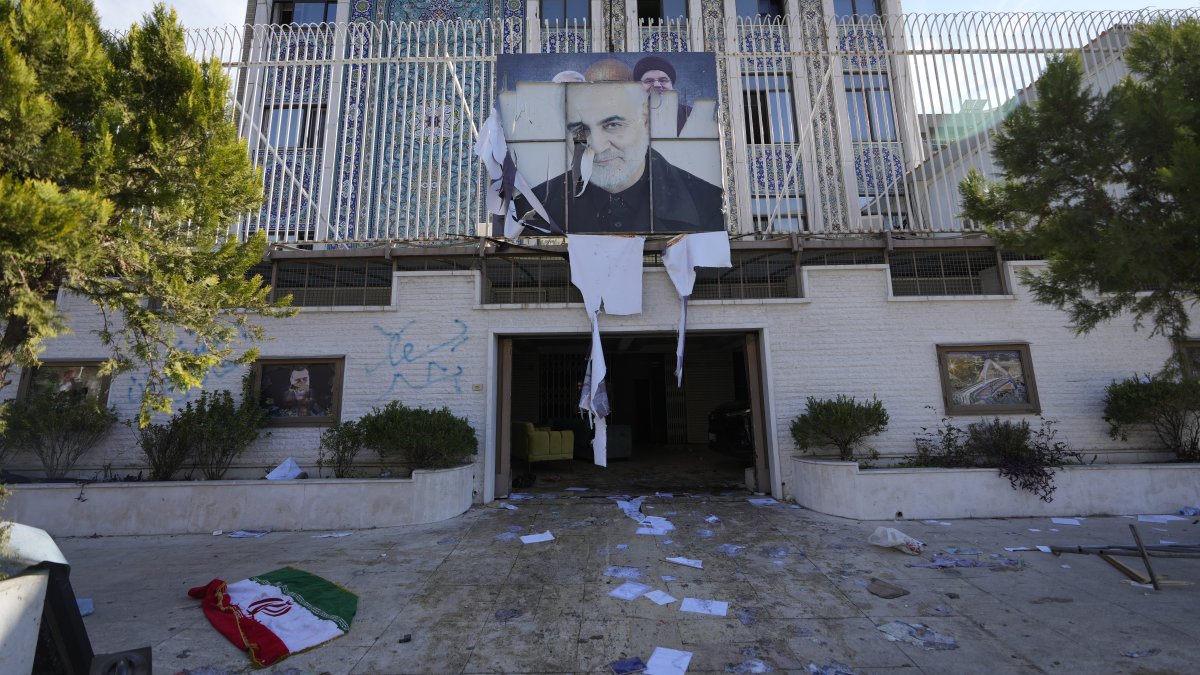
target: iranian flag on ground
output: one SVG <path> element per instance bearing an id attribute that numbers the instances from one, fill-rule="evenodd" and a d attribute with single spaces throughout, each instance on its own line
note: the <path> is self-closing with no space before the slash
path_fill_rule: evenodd
<path id="1" fill-rule="evenodd" d="M 309 649 L 345 634 L 349 629 L 357 608 L 357 595 L 322 578 L 294 568 L 287 567 L 231 584 L 216 578 L 208 584 L 190 589 L 188 595 L 203 601 L 203 609 L 211 624 L 237 646 L 247 652 L 257 666 L 268 666 L 287 656 Z"/>

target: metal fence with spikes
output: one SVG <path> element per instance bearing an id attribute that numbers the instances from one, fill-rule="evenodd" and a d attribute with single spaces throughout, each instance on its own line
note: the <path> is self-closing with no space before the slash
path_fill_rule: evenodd
<path id="1" fill-rule="evenodd" d="M 1070 52 L 1083 57 L 1086 84 L 1102 92 L 1128 74 L 1122 55 L 1137 24 L 1200 17 L 1200 10 L 1168 11 L 860 16 L 825 19 L 797 16 L 755 20 L 706 18 L 626 25 L 621 47 L 630 51 L 712 51 L 718 60 L 726 222 L 731 235 L 770 237 L 795 233 L 819 235 L 902 232 L 949 236 L 979 230 L 960 216 L 958 185 L 970 168 L 997 178 L 990 151 L 993 133 L 1014 108 L 1035 99 L 1037 82 L 1049 59 Z M 605 36 L 584 25 L 532 21 L 521 27 L 488 21 L 244 26 L 187 31 L 188 46 L 196 57 L 219 59 L 232 78 L 230 108 L 264 181 L 263 207 L 242 219 L 231 234 L 240 238 L 263 229 L 273 241 L 342 244 L 470 239 L 485 231 L 484 168 L 473 154 L 474 136 L 493 106 L 496 54 L 516 52 L 585 52 L 606 50 Z"/>

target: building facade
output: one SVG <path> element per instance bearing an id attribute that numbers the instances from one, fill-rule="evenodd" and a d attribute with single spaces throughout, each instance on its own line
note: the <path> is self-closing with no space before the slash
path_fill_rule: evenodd
<path id="1" fill-rule="evenodd" d="M 1112 380 L 1160 369 L 1174 346 L 1118 320 L 1077 338 L 1060 311 L 1034 303 L 1016 273 L 1042 264 L 997 248 L 983 230 L 959 215 L 957 184 L 972 167 L 996 178 L 989 139 L 1006 113 L 1035 97 L 1038 74 L 1051 56 L 1073 49 L 1083 54 L 1089 83 L 1102 90 L 1125 74 L 1120 58 L 1133 23 L 1154 18 L 1150 13 L 1057 15 L 904 15 L 892 0 L 462 0 L 286 2 L 249 1 L 246 27 L 188 33 L 195 54 L 220 57 L 237 84 L 230 100 L 253 161 L 263 170 L 265 201 L 230 231 L 239 238 L 264 229 L 273 245 L 258 271 L 301 309 L 297 317 L 269 322 L 254 383 L 273 408 L 271 432 L 234 463 L 233 475 L 256 477 L 289 456 L 312 467 L 323 428 L 394 400 L 465 416 L 479 433 L 476 500 L 508 494 L 514 472 L 512 422 L 579 428 L 578 400 L 592 332 L 578 289 L 573 288 L 562 236 L 498 237 L 486 209 L 487 167 L 475 156 L 474 143 L 496 101 L 498 57 L 509 54 L 712 53 L 716 59 L 718 150 L 709 171 L 720 180 L 732 267 L 700 270 L 689 305 L 683 385 L 673 375 L 680 300 L 661 261 L 666 236 L 650 236 L 645 244 L 641 314 L 599 319 L 610 366 L 611 426 L 619 427 L 638 456 L 654 457 L 655 447 L 688 448 L 699 458 L 710 439 L 709 414 L 729 404 L 746 404 L 752 453 L 745 461 L 753 488 L 782 498 L 790 495 L 791 421 L 812 397 L 879 398 L 890 414 L 889 428 L 869 442 L 885 462 L 912 453 L 914 438 L 946 416 L 962 426 L 984 417 L 1057 420 L 1061 440 L 1103 463 L 1146 459 L 1151 439 L 1111 440 L 1101 414 L 1104 389 Z M 42 375 L 87 376 L 105 355 L 93 333 L 100 319 L 88 306 L 63 296 L 75 332 L 48 345 Z M 142 464 L 131 429 L 120 427 L 75 469 L 82 476 L 107 467 L 121 475 Z M 139 374 L 133 371 L 102 385 L 123 418 L 134 416 L 140 397 Z M 204 387 L 237 389 L 243 369 L 214 371 Z M 302 408 L 281 403 L 298 382 L 311 390 Z"/>

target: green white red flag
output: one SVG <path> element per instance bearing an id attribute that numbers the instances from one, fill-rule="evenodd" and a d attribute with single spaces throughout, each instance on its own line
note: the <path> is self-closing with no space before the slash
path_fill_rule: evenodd
<path id="1" fill-rule="evenodd" d="M 211 624 L 237 646 L 247 652 L 257 666 L 268 666 L 290 655 L 313 648 L 347 633 L 357 610 L 357 595 L 322 578 L 294 568 L 286 567 L 233 583 L 214 578 L 209 584 L 189 589 L 189 596 L 202 600 L 204 611 Z"/>

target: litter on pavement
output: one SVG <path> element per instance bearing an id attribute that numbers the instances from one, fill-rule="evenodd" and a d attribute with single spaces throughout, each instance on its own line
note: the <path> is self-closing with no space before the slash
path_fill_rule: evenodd
<path id="1" fill-rule="evenodd" d="M 887 548 L 894 548 L 911 555 L 919 555 L 923 552 L 925 547 L 924 543 L 894 528 L 878 527 L 868 538 L 869 543 Z"/>
<path id="2" fill-rule="evenodd" d="M 727 615 L 728 609 L 728 602 L 706 599 L 688 598 L 684 598 L 681 605 L 680 610 L 686 612 L 719 616 L 723 617 Z"/>
<path id="3" fill-rule="evenodd" d="M 691 652 L 661 647 L 656 647 L 650 658 L 647 662 L 646 675 L 683 675 L 686 671 L 692 657 Z"/>
<path id="4" fill-rule="evenodd" d="M 544 531 L 546 532 L 521 536 L 520 539 L 524 544 L 529 544 L 550 541 L 554 539 L 553 535 L 548 531 Z"/>
<path id="5" fill-rule="evenodd" d="M 877 627 L 879 631 L 883 632 L 891 641 L 900 641 L 919 646 L 927 650 L 952 650 L 960 648 L 955 638 L 941 634 L 933 629 L 921 624 L 911 624 L 900 621 L 893 621 Z"/>

